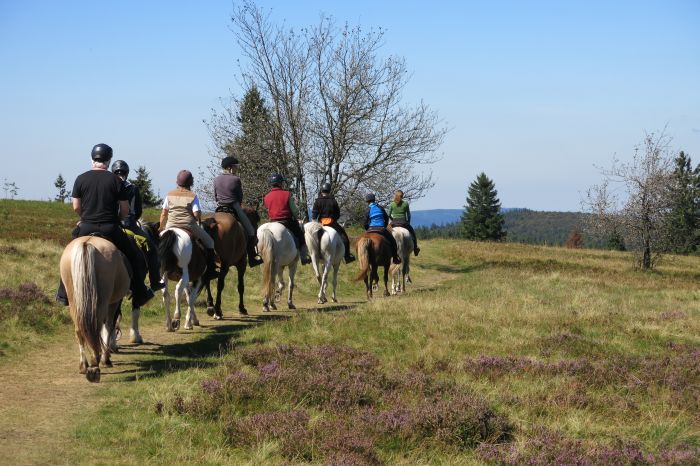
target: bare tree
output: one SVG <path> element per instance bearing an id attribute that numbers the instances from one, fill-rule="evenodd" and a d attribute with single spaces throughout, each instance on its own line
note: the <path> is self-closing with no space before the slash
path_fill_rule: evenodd
<path id="1" fill-rule="evenodd" d="M 646 134 L 643 143 L 635 149 L 631 162 L 622 162 L 615 158 L 610 169 L 600 170 L 603 177 L 602 183 L 589 188 L 584 204 L 591 214 L 588 226 L 593 233 L 610 237 L 616 234 L 621 235 L 628 250 L 633 251 L 636 265 L 644 269 L 650 269 L 654 267 L 667 247 L 670 235 L 668 217 L 671 204 L 671 198 L 669 189 L 673 167 L 673 159 L 669 148 L 670 138 L 663 132 Z"/>
<path id="2" fill-rule="evenodd" d="M 446 132 L 435 112 L 422 102 L 413 108 L 402 105 L 402 92 L 409 78 L 404 59 L 396 57 L 380 58 L 379 52 L 383 44 L 382 30 L 365 32 L 359 27 L 338 27 L 332 19 L 321 17 L 317 26 L 297 31 L 272 23 L 268 15 L 248 1 L 234 10 L 232 18 L 236 40 L 248 62 L 241 66 L 241 77 L 246 89 L 257 88 L 269 108 L 272 148 L 268 152 L 289 181 L 302 214 L 306 216 L 309 201 L 323 182 L 330 181 L 342 208 L 351 208 L 365 191 L 376 192 L 379 199 L 388 200 L 395 189 L 402 188 L 407 198 L 418 199 L 433 185 L 428 165 L 436 161 L 435 151 L 439 148 Z M 218 161 L 241 133 L 240 100 L 232 96 L 230 106 L 222 112 L 214 111 L 209 127 L 217 151 L 213 155 Z"/>

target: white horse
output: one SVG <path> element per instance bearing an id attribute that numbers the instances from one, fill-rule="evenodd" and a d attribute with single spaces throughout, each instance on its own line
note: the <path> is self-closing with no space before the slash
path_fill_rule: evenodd
<path id="1" fill-rule="evenodd" d="M 318 222 L 309 222 L 304 225 L 305 241 L 310 254 L 315 275 L 320 285 L 320 290 L 318 296 L 318 304 L 323 304 L 327 302 L 326 292 L 328 283 L 328 277 L 329 269 L 333 266 L 333 282 L 332 301 L 337 304 L 336 292 L 338 271 L 342 260 L 345 254 L 345 248 L 341 238 L 337 231 L 331 227 L 325 226 Z M 323 266 L 320 264 L 323 260 Z"/>
<path id="2" fill-rule="evenodd" d="M 391 272 L 392 276 L 392 294 L 405 293 L 405 288 L 406 282 L 412 283 L 410 276 L 410 259 L 414 249 L 414 243 L 408 230 L 402 227 L 392 227 L 392 232 L 397 244 L 397 253 L 402 261 L 400 264 L 392 264 Z"/>
<path id="3" fill-rule="evenodd" d="M 195 325 L 199 326 L 199 321 L 195 313 L 195 303 L 197 296 L 203 285 L 202 276 L 206 269 L 206 263 L 204 253 L 199 247 L 195 248 L 190 236 L 185 230 L 178 228 L 169 228 L 160 234 L 159 254 L 161 263 L 162 279 L 166 286 L 163 290 L 163 298 L 166 314 L 166 331 L 178 330 L 180 323 L 180 301 L 183 291 L 187 299 L 188 307 L 184 328 L 189 331 Z M 177 281 L 175 288 L 175 310 L 172 321 L 170 315 L 170 294 L 168 288 L 168 280 Z"/>
<path id="4" fill-rule="evenodd" d="M 276 222 L 269 222 L 260 226 L 257 231 L 258 242 L 257 246 L 259 254 L 264 262 L 261 267 L 263 281 L 262 285 L 263 303 L 264 311 L 276 310 L 275 299 L 279 299 L 285 286 L 283 275 L 284 268 L 288 267 L 289 281 L 288 299 L 287 303 L 289 309 L 296 309 L 292 300 L 294 285 L 294 278 L 299 260 L 299 254 L 293 236 L 284 225 Z"/>

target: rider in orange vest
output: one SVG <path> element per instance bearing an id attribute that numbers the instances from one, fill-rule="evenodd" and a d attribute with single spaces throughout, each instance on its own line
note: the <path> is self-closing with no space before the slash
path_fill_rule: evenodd
<path id="1" fill-rule="evenodd" d="M 320 222 L 325 226 L 333 227 L 340 235 L 345 247 L 345 262 L 349 263 L 355 260 L 350 250 L 350 243 L 347 234 L 342 226 L 338 222 L 340 215 L 340 209 L 337 202 L 331 192 L 331 183 L 324 183 L 321 188 L 320 196 L 315 201 L 312 210 L 312 219 Z"/>

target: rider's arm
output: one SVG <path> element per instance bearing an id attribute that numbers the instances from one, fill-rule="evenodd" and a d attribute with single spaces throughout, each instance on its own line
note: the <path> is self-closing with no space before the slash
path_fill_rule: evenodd
<path id="1" fill-rule="evenodd" d="M 406 207 L 406 220 L 410 225 L 411 216 L 410 207 L 411 206 L 407 204 Z"/>
<path id="2" fill-rule="evenodd" d="M 319 219 L 319 199 L 316 199 L 312 208 L 312 217 L 311 215 L 312 220 L 318 221 Z"/>
<path id="3" fill-rule="evenodd" d="M 290 196 L 289 201 L 289 206 L 293 216 L 294 219 L 298 218 L 299 214 L 298 209 L 295 204 L 295 202 L 293 196 Z"/>
<path id="4" fill-rule="evenodd" d="M 140 191 L 135 185 L 134 187 L 134 207 L 135 219 L 133 220 L 137 221 L 141 218 L 143 211 L 142 204 L 142 200 L 141 196 Z"/>
<path id="5" fill-rule="evenodd" d="M 160 217 L 159 224 L 159 231 L 163 231 L 167 222 L 169 209 L 168 208 L 169 206 L 167 196 L 164 200 Z"/>
<path id="6" fill-rule="evenodd" d="M 80 217 L 81 213 L 81 200 L 82 199 L 73 197 L 72 200 L 72 207 L 75 213 L 76 212 Z"/>
<path id="7" fill-rule="evenodd" d="M 194 217 L 199 224 L 201 221 L 201 207 L 197 195 L 195 195 L 195 196 L 192 203 L 192 212 Z"/>

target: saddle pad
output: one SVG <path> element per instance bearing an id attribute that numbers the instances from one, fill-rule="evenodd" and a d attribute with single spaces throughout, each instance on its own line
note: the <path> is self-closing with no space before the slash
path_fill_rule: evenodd
<path id="1" fill-rule="evenodd" d="M 321 224 L 325 226 L 330 225 L 332 222 L 333 224 L 333 219 L 329 217 L 324 217 L 319 220 L 321 220 Z"/>
<path id="2" fill-rule="evenodd" d="M 139 235 L 135 233 L 129 229 L 125 228 L 121 228 L 127 235 L 132 236 L 135 240 L 137 244 L 142 250 L 147 251 L 149 250 L 149 246 L 147 238 L 141 235 Z"/>

